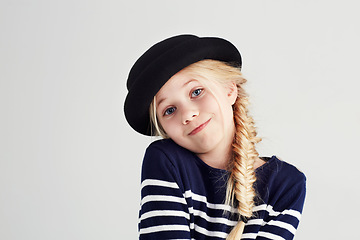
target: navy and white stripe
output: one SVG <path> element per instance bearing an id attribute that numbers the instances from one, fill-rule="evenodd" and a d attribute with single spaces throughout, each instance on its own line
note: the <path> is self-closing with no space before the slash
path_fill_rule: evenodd
<path id="1" fill-rule="evenodd" d="M 139 214 L 139 239 L 218 239 L 225 239 L 228 234 L 237 223 L 238 215 L 236 209 L 224 204 L 228 171 L 213 168 L 207 165 L 193 153 L 177 145 L 171 140 L 161 140 L 153 142 L 148 148 L 143 161 L 141 191 L 141 208 Z M 300 220 L 305 196 L 305 176 L 293 166 L 282 161 L 273 156 L 261 167 L 256 170 L 257 180 L 255 186 L 258 196 L 254 210 L 254 217 L 249 220 L 245 227 L 242 239 L 293 239 Z"/>

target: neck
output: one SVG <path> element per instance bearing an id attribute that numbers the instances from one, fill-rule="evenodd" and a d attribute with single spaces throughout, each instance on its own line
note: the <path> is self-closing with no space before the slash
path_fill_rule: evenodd
<path id="1" fill-rule="evenodd" d="M 208 165 L 214 168 L 222 169 L 227 170 L 229 167 L 229 163 L 232 157 L 232 145 L 234 137 L 235 131 L 235 127 L 230 129 L 229 130 L 229 134 L 225 135 L 229 137 L 227 137 L 220 142 L 217 147 L 212 151 L 204 154 L 198 153 L 197 156 Z"/>
<path id="2" fill-rule="evenodd" d="M 197 154 L 198 157 L 208 165 L 214 168 L 223 169 L 228 169 L 229 162 L 231 158 L 231 147 L 227 152 L 227 154 L 217 152 L 204 154 Z"/>

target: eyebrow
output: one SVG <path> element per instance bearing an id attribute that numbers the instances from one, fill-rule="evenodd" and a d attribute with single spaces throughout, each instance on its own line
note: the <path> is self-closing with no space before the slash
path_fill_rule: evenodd
<path id="1" fill-rule="evenodd" d="M 182 88 L 194 81 L 198 81 L 194 79 L 192 79 L 188 81 L 183 84 Z M 156 104 L 157 108 L 166 98 L 161 98 Z"/>

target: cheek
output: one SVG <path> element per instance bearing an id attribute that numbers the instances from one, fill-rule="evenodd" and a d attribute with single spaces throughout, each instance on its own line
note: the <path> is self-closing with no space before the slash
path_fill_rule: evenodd
<path id="1" fill-rule="evenodd" d="M 204 111 L 216 113 L 221 113 L 224 109 L 224 103 L 221 98 L 217 99 L 213 96 L 209 94 L 201 101 L 201 107 Z"/>
<path id="2" fill-rule="evenodd" d="M 198 102 L 199 110 L 206 111 L 212 110 L 216 108 L 218 108 L 218 103 L 214 97 L 210 94 L 206 94 L 208 95 L 202 97 L 202 99 Z"/>
<path id="3" fill-rule="evenodd" d="M 231 124 L 233 121 L 233 110 L 232 106 L 227 99 L 219 97 L 220 98 L 211 97 L 213 98 L 209 98 L 205 103 L 204 101 L 204 108 L 205 108 L 210 112 L 212 112 L 218 115 L 218 119 L 225 124 Z"/>
<path id="4" fill-rule="evenodd" d="M 162 126 L 166 133 L 170 138 L 173 138 L 174 135 L 175 137 L 178 131 L 179 133 L 179 127 L 177 123 L 176 122 L 176 118 L 172 118 L 164 121 L 160 121 L 161 126 Z"/>

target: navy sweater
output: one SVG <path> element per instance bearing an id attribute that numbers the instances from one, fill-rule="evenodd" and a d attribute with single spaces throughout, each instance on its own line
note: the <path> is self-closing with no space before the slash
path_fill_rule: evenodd
<path id="1" fill-rule="evenodd" d="M 225 170 L 213 168 L 207 165 L 193 153 L 179 146 L 170 139 L 153 142 L 148 148 L 144 157 L 142 171 L 141 198 L 141 207 L 139 215 L 139 229 L 140 239 L 154 239 L 158 240 L 165 239 L 225 239 L 232 227 L 236 225 L 238 217 L 237 210 L 224 204 L 227 180 L 229 173 Z M 257 180 L 254 187 L 257 193 L 253 216 L 246 224 L 242 239 L 293 239 L 294 235 L 299 223 L 304 203 L 306 187 L 306 177 L 292 165 L 280 160 L 275 155 L 270 158 L 262 158 L 267 162 L 256 170 Z"/>

